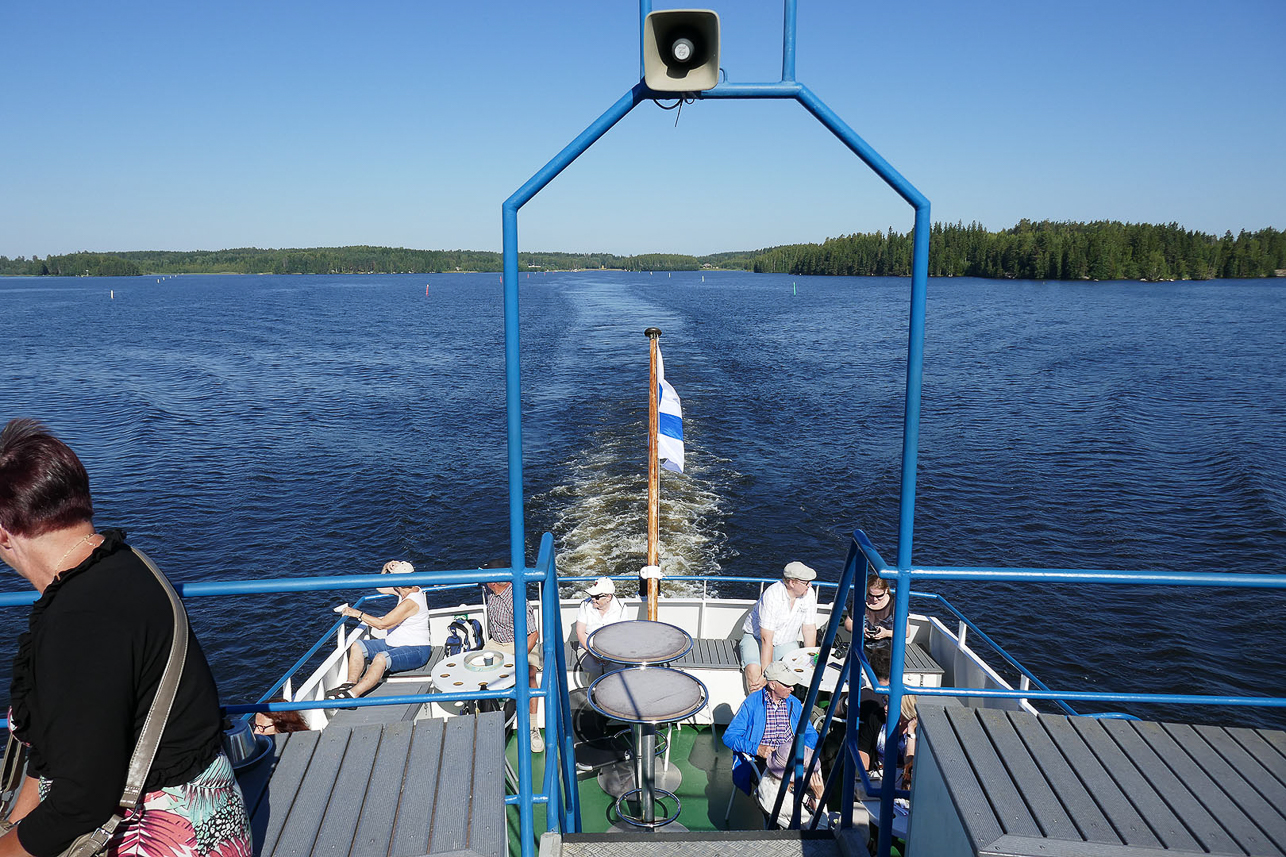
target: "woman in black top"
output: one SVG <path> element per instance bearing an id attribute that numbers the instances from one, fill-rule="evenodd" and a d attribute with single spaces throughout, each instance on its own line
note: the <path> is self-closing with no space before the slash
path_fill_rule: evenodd
<path id="1" fill-rule="evenodd" d="M 0 838 L 0 857 L 24 854 L 55 857 L 77 837 L 98 827 L 117 810 L 130 758 L 167 663 L 174 628 L 172 607 L 163 588 L 116 530 L 95 532 L 88 476 L 73 451 L 33 420 L 12 420 L 0 434 L 0 557 L 41 593 L 30 614 L 28 631 L 19 638 L 10 695 L 11 730 L 30 747 L 28 779 L 9 818 L 17 826 Z M 183 854 L 247 857 L 251 853 L 247 814 L 230 765 L 220 749 L 221 723 L 217 692 L 208 664 L 194 636 L 190 636 L 185 664 L 175 700 L 144 787 L 143 808 L 116 831 L 107 854 L 146 857 Z"/>

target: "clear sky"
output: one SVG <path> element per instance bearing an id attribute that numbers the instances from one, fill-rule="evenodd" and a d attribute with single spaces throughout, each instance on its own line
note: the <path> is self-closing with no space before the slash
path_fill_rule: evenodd
<path id="1" fill-rule="evenodd" d="M 8 0 L 0 5 L 0 254 L 15 257 L 79 251 L 371 245 L 499 250 L 502 201 L 638 80 L 638 6 L 629 0 L 558 2 L 408 0 L 229 2 Z M 1007 228 L 1022 218 L 1177 223 L 1207 233 L 1286 226 L 1286 3 L 1281 0 L 866 1 L 799 0 L 797 76 L 931 200 L 933 220 Z M 521 212 L 519 240 L 522 250 L 711 253 L 911 226 L 911 210 L 796 103 L 713 101 L 686 105 L 680 115 L 642 104 Z M 722 67 L 734 82 L 776 81 L 781 73 L 781 3 L 773 0 L 710 3 L 722 20 Z"/>

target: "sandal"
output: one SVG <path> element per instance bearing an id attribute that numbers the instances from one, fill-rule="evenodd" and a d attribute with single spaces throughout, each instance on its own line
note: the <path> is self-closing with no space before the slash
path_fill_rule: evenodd
<path id="1" fill-rule="evenodd" d="M 348 688 L 337 687 L 326 694 L 324 699 L 329 700 L 351 700 L 355 698 Z M 345 708 L 342 710 L 355 710 L 355 708 Z"/>

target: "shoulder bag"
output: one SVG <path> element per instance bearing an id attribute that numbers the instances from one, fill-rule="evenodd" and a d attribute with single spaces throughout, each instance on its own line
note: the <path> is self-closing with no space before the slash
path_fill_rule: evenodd
<path id="1" fill-rule="evenodd" d="M 126 782 L 117 811 L 95 830 L 79 836 L 59 857 L 93 857 L 103 852 L 115 832 L 124 820 L 126 812 L 136 809 L 142 797 L 142 790 L 156 753 L 178 688 L 186 658 L 188 639 L 188 620 L 182 602 L 167 579 L 141 550 L 130 548 L 158 580 L 169 598 L 174 614 L 174 634 L 167 665 L 130 760 Z M 0 775 L 0 834 L 5 833 L 15 825 L 7 819 L 26 770 L 26 747 L 10 730 Z"/>

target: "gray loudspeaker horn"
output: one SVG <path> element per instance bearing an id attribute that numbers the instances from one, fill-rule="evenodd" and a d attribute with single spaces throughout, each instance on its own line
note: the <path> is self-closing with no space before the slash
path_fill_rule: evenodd
<path id="1" fill-rule="evenodd" d="M 643 37 L 644 79 L 647 86 L 654 91 L 673 92 L 697 92 L 713 88 L 718 83 L 720 38 L 718 14 L 711 10 L 677 9 L 650 12 L 645 19 Z"/>

